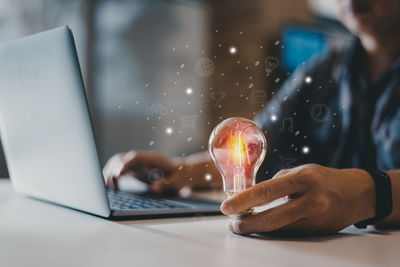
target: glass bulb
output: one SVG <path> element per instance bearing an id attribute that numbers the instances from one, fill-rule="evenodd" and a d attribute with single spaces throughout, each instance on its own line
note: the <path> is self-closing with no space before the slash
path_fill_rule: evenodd
<path id="1" fill-rule="evenodd" d="M 256 179 L 256 175 L 259 168 L 264 159 L 266 152 L 266 139 L 261 129 L 253 122 L 244 118 L 234 117 L 223 121 L 215 127 L 210 136 L 209 143 L 209 152 L 213 161 L 220 172 L 223 180 L 223 187 L 225 192 L 229 198 L 242 191 L 254 185 Z M 249 210 L 241 215 L 246 215 L 250 214 L 252 210 Z"/>

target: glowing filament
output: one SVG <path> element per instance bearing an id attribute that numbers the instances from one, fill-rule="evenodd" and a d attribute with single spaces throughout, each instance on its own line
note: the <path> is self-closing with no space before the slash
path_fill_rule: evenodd
<path id="1" fill-rule="evenodd" d="M 251 165 L 246 137 L 247 136 L 240 134 L 242 133 L 235 133 L 232 137 L 232 132 L 230 132 L 228 144 L 229 151 L 228 156 L 228 164 L 230 161 L 232 157 L 233 159 L 233 163 L 240 166 L 245 165 L 245 158 L 247 158 L 247 163 L 249 166 Z"/>

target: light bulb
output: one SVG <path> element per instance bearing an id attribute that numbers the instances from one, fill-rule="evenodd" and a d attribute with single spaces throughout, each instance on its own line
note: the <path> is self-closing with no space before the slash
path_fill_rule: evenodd
<path id="1" fill-rule="evenodd" d="M 215 127 L 210 136 L 209 143 L 209 152 L 213 161 L 220 172 L 223 180 L 223 187 L 225 192 L 229 198 L 242 191 L 254 185 L 256 179 L 256 175 L 259 168 L 264 159 L 266 152 L 266 140 L 264 135 L 260 128 L 253 122 L 244 118 L 234 117 L 223 121 Z M 248 210 L 240 216 L 248 216 L 253 210 Z"/>

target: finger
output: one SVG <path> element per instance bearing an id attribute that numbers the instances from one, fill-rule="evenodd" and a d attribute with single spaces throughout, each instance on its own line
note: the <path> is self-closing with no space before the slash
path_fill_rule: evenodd
<path id="1" fill-rule="evenodd" d="M 110 167 L 110 170 L 108 174 L 107 173 L 105 177 L 106 181 L 106 187 L 111 188 L 117 190 L 118 190 L 118 178 L 120 177 L 115 177 L 114 174 L 112 167 Z"/>
<path id="2" fill-rule="evenodd" d="M 265 181 L 237 194 L 237 195 L 224 201 L 221 206 L 221 210 L 224 214 L 229 215 L 237 214 L 244 211 L 254 207 L 263 205 L 277 199 L 282 197 L 300 192 L 303 190 L 302 186 L 295 182 L 294 181 L 296 174 L 289 173 L 280 177 Z"/>
<path id="3" fill-rule="evenodd" d="M 118 177 L 122 175 L 131 168 L 131 167 L 140 163 L 140 158 L 135 151 L 130 151 L 128 152 L 123 154 L 119 159 L 118 165 L 117 163 L 115 166 L 115 167 L 113 171 L 113 175 L 114 177 Z"/>
<path id="4" fill-rule="evenodd" d="M 118 154 L 112 157 L 109 162 L 104 169 L 105 177 L 106 181 L 110 182 L 118 180 L 118 178 L 130 170 L 131 167 L 135 165 L 139 165 L 141 161 L 141 155 L 137 155 L 136 151 L 131 151 L 126 153 L 120 154 Z"/>
<path id="5" fill-rule="evenodd" d="M 109 177 L 109 176 L 111 173 L 111 168 L 113 164 L 114 160 L 115 162 L 116 155 L 115 155 L 109 159 L 103 168 L 103 170 L 102 171 L 104 180 L 107 181 Z"/>
<path id="6" fill-rule="evenodd" d="M 296 201 L 291 201 L 287 203 L 282 205 L 248 217 L 244 219 L 238 220 L 232 220 L 230 223 L 230 227 L 231 231 L 235 233 L 244 235 L 253 233 L 268 232 L 276 230 L 298 221 L 304 218 L 305 214 L 303 208 L 301 210 L 302 202 L 298 200 Z"/>
<path id="7" fill-rule="evenodd" d="M 143 155 L 139 155 L 134 151 L 130 151 L 122 154 L 117 154 L 111 158 L 104 168 L 104 179 L 105 177 L 107 187 L 118 189 L 118 181 L 120 177 L 130 171 L 132 167 L 137 166 L 141 164 L 141 162 L 145 162 L 147 160 L 143 160 Z"/>
<path id="8" fill-rule="evenodd" d="M 109 160 L 103 170 L 103 176 L 105 180 L 106 186 L 111 188 L 115 188 L 117 185 L 117 181 L 116 181 L 114 176 L 115 170 L 117 165 L 120 165 L 119 160 L 120 155 L 115 155 Z"/>
<path id="9" fill-rule="evenodd" d="M 116 190 L 119 190 L 118 182 L 118 178 L 111 177 L 107 180 L 106 185 L 106 187 L 109 188 Z"/>
<path id="10" fill-rule="evenodd" d="M 118 184 L 121 176 L 127 174 L 129 170 L 127 170 L 123 172 L 121 170 L 124 168 L 123 155 L 118 155 L 110 162 L 108 168 L 104 171 L 104 175 L 106 182 L 106 186 L 113 189 L 118 190 L 119 188 Z"/>

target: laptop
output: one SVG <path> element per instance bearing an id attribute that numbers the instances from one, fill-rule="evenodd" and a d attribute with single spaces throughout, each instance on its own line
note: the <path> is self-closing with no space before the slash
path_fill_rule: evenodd
<path id="1" fill-rule="evenodd" d="M 111 190 L 106 188 L 98 158 L 93 131 L 77 54 L 71 29 L 66 26 L 0 45 L 0 131 L 13 188 L 18 192 L 31 197 L 110 219 L 136 219 L 178 216 L 209 215 L 219 214 L 219 204 L 209 201 L 187 198 L 162 198 L 132 194 L 132 193 Z"/>

